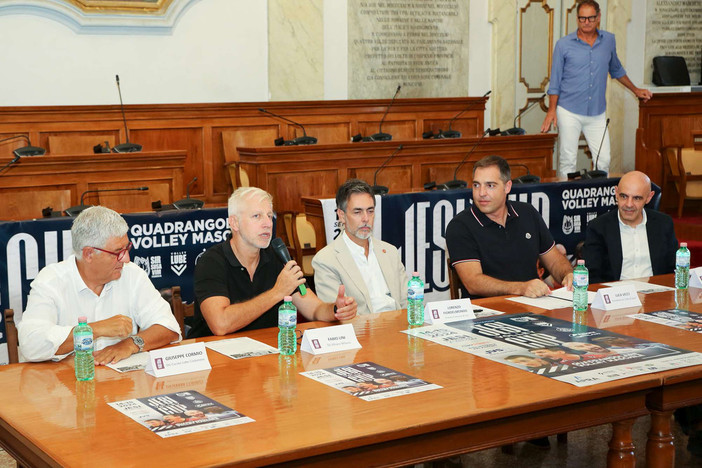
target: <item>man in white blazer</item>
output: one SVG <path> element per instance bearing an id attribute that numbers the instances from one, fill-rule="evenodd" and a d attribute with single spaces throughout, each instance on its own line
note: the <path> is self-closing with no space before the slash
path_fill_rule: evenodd
<path id="1" fill-rule="evenodd" d="M 370 186 L 364 181 L 357 179 L 349 179 L 338 189 L 336 197 L 338 218 L 344 226 L 344 231 L 331 243 L 318 252 L 312 260 L 316 293 L 324 302 L 328 296 L 333 299 L 337 296 L 340 284 L 345 286 L 346 295 L 355 298 L 358 305 L 357 314 L 368 314 L 405 308 L 407 304 L 407 276 L 396 247 L 380 240 L 372 238 L 372 234 L 375 212 L 375 199 Z"/>

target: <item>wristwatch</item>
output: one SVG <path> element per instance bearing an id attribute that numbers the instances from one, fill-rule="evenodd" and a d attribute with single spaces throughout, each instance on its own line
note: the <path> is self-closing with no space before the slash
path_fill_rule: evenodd
<path id="1" fill-rule="evenodd" d="M 144 348 L 145 343 L 143 339 L 139 336 L 135 335 L 130 336 L 130 337 L 138 348 L 138 352 L 142 352 Z"/>

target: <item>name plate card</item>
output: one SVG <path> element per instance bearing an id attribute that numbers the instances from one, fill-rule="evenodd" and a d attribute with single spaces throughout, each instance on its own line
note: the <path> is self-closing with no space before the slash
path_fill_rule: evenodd
<path id="1" fill-rule="evenodd" d="M 702 288 L 702 267 L 697 267 L 697 268 L 690 270 L 690 276 L 689 287 L 696 288 Z"/>
<path id="2" fill-rule="evenodd" d="M 145 372 L 157 378 L 211 369 L 211 365 L 209 361 L 204 342 L 191 344 L 161 349 L 153 350 L 149 352 L 149 358 L 146 367 Z"/>
<path id="3" fill-rule="evenodd" d="M 590 308 L 600 309 L 608 311 L 625 308 L 638 307 L 642 305 L 637 293 L 636 288 L 632 283 L 625 285 L 599 289 L 593 302 Z"/>
<path id="4" fill-rule="evenodd" d="M 315 355 L 361 348 L 352 325 L 349 324 L 305 330 L 302 338 L 301 351 Z"/>
<path id="5" fill-rule="evenodd" d="M 469 298 L 451 300 L 430 302 L 425 304 L 424 313 L 424 324 L 435 324 L 440 323 L 474 319 L 475 315 Z"/>

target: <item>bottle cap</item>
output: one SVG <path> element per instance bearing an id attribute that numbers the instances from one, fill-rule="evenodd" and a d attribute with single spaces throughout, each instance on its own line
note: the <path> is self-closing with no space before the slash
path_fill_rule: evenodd
<path id="1" fill-rule="evenodd" d="M 412 273 L 413 277 L 418 277 L 419 275 L 420 274 L 416 271 Z"/>
<path id="2" fill-rule="evenodd" d="M 681 242 L 680 245 L 680 247 L 687 247 L 687 242 Z"/>
<path id="3" fill-rule="evenodd" d="M 577 265 L 583 265 L 584 267 L 585 263 L 584 259 L 581 259 L 577 260 Z"/>
<path id="4" fill-rule="evenodd" d="M 284 298 L 284 302 L 290 302 L 292 301 L 292 297 L 290 296 L 285 296 Z"/>
<path id="5" fill-rule="evenodd" d="M 81 316 L 79 317 L 78 318 L 78 322 L 81 323 L 87 323 L 87 317 L 85 316 Z"/>

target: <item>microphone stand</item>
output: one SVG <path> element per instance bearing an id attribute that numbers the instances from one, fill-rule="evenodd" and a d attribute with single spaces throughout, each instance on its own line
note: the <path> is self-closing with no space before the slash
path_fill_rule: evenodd
<path id="1" fill-rule="evenodd" d="M 377 185 L 377 175 L 381 170 L 390 160 L 393 156 L 403 149 L 403 145 L 400 145 L 381 165 L 375 172 L 374 174 L 372 190 L 374 195 L 386 195 L 389 191 L 389 187 Z"/>
<path id="2" fill-rule="evenodd" d="M 489 132 L 491 129 L 486 129 L 480 138 L 473 146 L 471 149 L 464 157 L 456 168 L 454 172 L 453 180 L 447 182 L 436 187 L 440 190 L 447 190 L 458 189 L 467 187 L 467 182 L 457 179 L 457 174 L 459 170 L 463 164 Z"/>
<path id="3" fill-rule="evenodd" d="M 584 173 L 582 178 L 584 179 L 607 178 L 607 172 L 598 169 L 598 163 L 599 157 L 602 147 L 603 142 L 607 132 L 608 126 L 610 122 L 610 118 L 607 118 L 605 129 L 601 141 L 596 158 L 594 167 L 595 166 L 594 170 L 588 171 Z"/>
<path id="4" fill-rule="evenodd" d="M 287 145 L 287 146 L 300 145 L 307 145 L 316 144 L 318 140 L 314 137 L 308 136 L 304 127 L 302 124 L 280 115 L 273 113 L 262 108 L 258 108 L 259 111 L 273 116 L 281 119 L 301 128 L 303 132 L 303 137 L 297 137 L 291 140 L 284 140 L 284 138 L 280 138 L 275 140 L 276 146 Z"/>
<path id="5" fill-rule="evenodd" d="M 449 121 L 448 130 L 446 131 L 439 130 L 439 133 L 433 138 L 438 139 L 444 139 L 459 138 L 463 135 L 460 131 L 452 130 L 452 123 L 461 115 L 476 105 L 478 103 L 474 102 L 468 106 L 457 114 Z M 482 96 L 483 100 L 488 97 L 491 93 L 491 89 Z M 424 138 L 428 133 L 423 135 Z M 431 135 L 426 136 L 428 139 Z"/>
<path id="6" fill-rule="evenodd" d="M 398 85 L 396 91 L 381 120 L 379 124 L 379 131 L 369 137 L 369 141 L 388 141 L 392 140 L 392 135 L 387 133 L 382 133 L 382 126 L 385 119 L 390 109 L 393 105 L 395 100 L 401 89 L 401 85 Z"/>
<path id="7" fill-rule="evenodd" d="M 129 188 L 117 189 L 107 189 L 89 190 L 82 193 L 80 199 L 80 205 L 72 206 L 65 210 L 65 214 L 70 217 L 75 217 L 85 210 L 94 205 L 84 205 L 84 198 L 86 194 L 91 193 L 115 192 L 124 191 L 144 191 L 148 190 L 148 187 L 144 186 L 142 187 Z"/>
<path id="8" fill-rule="evenodd" d="M 121 90 L 120 86 L 119 75 L 116 75 L 116 84 L 117 84 L 120 101 L 120 106 L 123 119 L 124 128 L 125 130 L 126 142 L 115 146 L 111 149 L 116 153 L 121 153 L 138 152 L 142 150 L 142 145 L 129 142 L 129 134 L 124 107 L 121 94 Z"/>
<path id="9" fill-rule="evenodd" d="M 513 122 L 513 127 L 509 129 L 502 132 L 501 135 L 504 136 L 508 136 L 525 135 L 526 131 L 522 128 L 517 126 L 517 119 L 525 114 L 533 107 L 541 101 L 542 101 L 546 94 L 546 93 L 539 97 L 536 101 L 533 102 L 528 106 L 521 112 L 516 115 Z"/>

